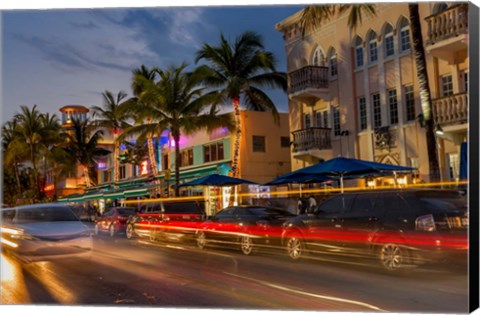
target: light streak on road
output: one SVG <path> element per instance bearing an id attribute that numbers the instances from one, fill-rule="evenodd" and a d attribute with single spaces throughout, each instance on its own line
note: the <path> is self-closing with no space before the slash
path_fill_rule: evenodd
<path id="1" fill-rule="evenodd" d="M 302 295 L 333 301 L 350 304 L 356 305 L 371 309 L 377 311 L 386 312 L 386 311 L 376 306 L 366 303 L 358 301 L 331 296 L 323 295 L 297 290 L 289 288 L 269 282 L 247 277 L 231 273 L 225 272 L 224 273 L 229 275 L 258 283 L 269 287 L 288 292 L 296 294 Z"/>

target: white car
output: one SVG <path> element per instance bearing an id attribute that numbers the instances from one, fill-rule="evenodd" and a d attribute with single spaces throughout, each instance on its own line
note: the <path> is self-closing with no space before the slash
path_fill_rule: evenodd
<path id="1" fill-rule="evenodd" d="M 68 205 L 55 203 L 48 204 L 38 204 L 1 209 L 2 217 L 0 232 L 2 233 L 0 237 L 2 248 L 10 252 L 23 262 L 29 262 L 51 260 L 59 258 L 65 258 L 82 256 L 89 257 L 92 251 L 92 232 L 90 228 L 80 221 Z"/>

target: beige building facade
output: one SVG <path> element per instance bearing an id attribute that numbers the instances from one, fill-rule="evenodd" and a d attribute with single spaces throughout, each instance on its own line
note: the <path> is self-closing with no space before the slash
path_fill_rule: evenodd
<path id="1" fill-rule="evenodd" d="M 287 69 L 289 80 L 289 120 L 293 143 L 292 158 L 292 171 L 334 157 L 341 156 L 418 168 L 418 176 L 428 182 L 429 167 L 425 131 L 421 124 L 421 106 L 410 24 L 408 3 L 375 3 L 376 17 L 363 17 L 363 23 L 355 30 L 350 30 L 347 25 L 347 15 L 340 16 L 325 23 L 315 31 L 308 33 L 302 38 L 299 22 L 301 11 L 278 23 L 275 28 L 283 34 L 287 58 Z M 435 123 L 439 132 L 436 137 L 442 181 L 457 181 L 460 176 L 460 160 L 462 144 L 467 142 L 468 126 L 468 75 L 469 67 L 468 44 L 468 6 L 458 3 L 424 2 L 419 4 L 419 9 Z"/>

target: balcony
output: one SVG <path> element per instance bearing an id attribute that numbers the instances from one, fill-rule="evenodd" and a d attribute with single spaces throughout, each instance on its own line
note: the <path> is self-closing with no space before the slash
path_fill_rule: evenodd
<path id="1" fill-rule="evenodd" d="M 468 93 L 464 92 L 453 95 L 440 98 L 432 100 L 433 114 L 434 120 L 436 124 L 447 125 L 459 125 L 464 124 L 468 122 Z"/>
<path id="2" fill-rule="evenodd" d="M 301 158 L 310 155 L 320 157 L 320 151 L 325 150 L 332 150 L 331 139 L 331 128 L 311 127 L 312 128 L 303 129 L 292 132 L 293 138 L 293 156 L 296 158 Z"/>
<path id="3" fill-rule="evenodd" d="M 312 66 L 306 66 L 288 74 L 289 80 L 289 97 L 294 100 L 300 102 L 313 106 L 319 99 L 323 99 L 327 100 L 330 98 L 329 94 L 329 76 L 328 67 Z"/>
<path id="4" fill-rule="evenodd" d="M 455 5 L 446 10 L 430 16 L 425 19 L 428 26 L 428 36 L 426 42 L 426 51 L 434 56 L 447 61 L 451 64 L 458 63 L 464 60 L 468 54 L 468 11 L 467 6 L 461 4 L 459 5 Z"/>

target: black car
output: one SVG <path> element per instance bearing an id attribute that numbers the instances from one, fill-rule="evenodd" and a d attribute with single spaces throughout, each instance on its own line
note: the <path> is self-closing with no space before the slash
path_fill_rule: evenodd
<path id="1" fill-rule="evenodd" d="M 280 246 L 280 236 L 282 223 L 296 215 L 284 209 L 259 206 L 235 206 L 223 209 L 201 225 L 197 233 L 197 246 L 202 249 L 207 245 L 234 246 L 240 249 L 244 255 L 250 255 L 255 247 L 267 246 Z"/>
<path id="2" fill-rule="evenodd" d="M 467 233 L 468 229 L 468 216 L 467 199 L 460 192 L 449 190 L 427 190 L 421 189 L 407 190 L 386 190 L 351 192 L 340 194 L 321 203 L 313 214 L 302 215 L 285 222 L 282 233 L 282 243 L 286 248 L 287 254 L 294 259 L 298 259 L 307 254 L 319 254 L 326 258 L 340 255 L 349 259 L 374 258 L 387 270 L 394 271 L 416 266 L 423 263 L 436 263 L 447 260 L 466 263 L 467 259 L 468 245 Z"/>

